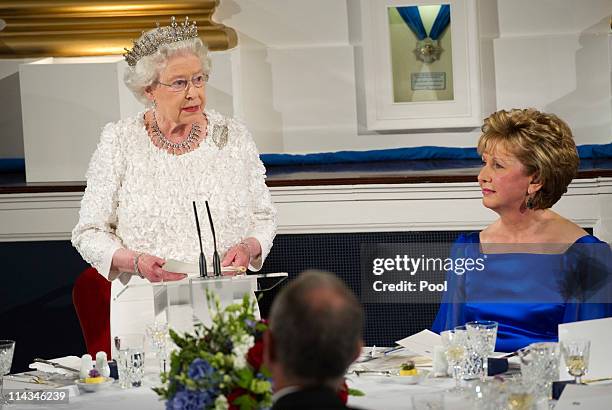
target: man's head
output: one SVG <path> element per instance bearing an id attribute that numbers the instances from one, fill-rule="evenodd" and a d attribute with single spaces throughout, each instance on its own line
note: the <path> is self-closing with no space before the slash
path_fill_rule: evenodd
<path id="1" fill-rule="evenodd" d="M 352 292 L 333 274 L 307 270 L 294 280 L 278 295 L 273 304 L 270 316 L 269 331 L 266 336 L 266 348 L 265 357 L 276 383 L 280 375 L 285 384 L 311 385 L 316 384 L 335 384 L 345 373 L 347 368 L 359 354 L 362 346 L 363 313 L 360 304 Z"/>

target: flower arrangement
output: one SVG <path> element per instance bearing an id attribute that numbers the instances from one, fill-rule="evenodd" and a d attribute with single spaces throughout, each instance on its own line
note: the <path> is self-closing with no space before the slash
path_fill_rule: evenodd
<path id="1" fill-rule="evenodd" d="M 170 337 L 179 349 L 170 354 L 170 371 L 161 375 L 164 387 L 152 389 L 160 396 L 166 400 L 166 409 L 179 410 L 199 409 L 232 410 L 252 410 L 268 408 L 272 405 L 272 386 L 269 372 L 262 366 L 263 358 L 263 333 L 267 328 L 265 321 L 257 321 L 254 314 L 255 302 L 245 295 L 241 304 L 233 304 L 222 310 L 218 298 L 207 294 L 213 324 L 209 328 L 198 323 L 193 334 L 180 335 L 170 329 Z"/>
<path id="2" fill-rule="evenodd" d="M 263 335 L 267 328 L 266 321 L 257 321 L 254 314 L 256 301 L 245 295 L 241 303 L 230 305 L 222 310 L 217 296 L 207 293 L 212 322 L 210 328 L 198 323 L 193 334 L 180 335 L 169 329 L 170 337 L 178 348 L 170 355 L 170 369 L 168 373 L 162 373 L 161 379 L 165 386 L 152 389 L 161 397 L 166 400 L 166 410 L 210 409 L 219 410 L 251 410 L 266 409 L 272 407 L 272 383 L 270 374 L 263 364 Z M 363 395 L 361 391 L 350 389 L 345 382 L 337 394 L 345 404 L 349 395 Z"/>

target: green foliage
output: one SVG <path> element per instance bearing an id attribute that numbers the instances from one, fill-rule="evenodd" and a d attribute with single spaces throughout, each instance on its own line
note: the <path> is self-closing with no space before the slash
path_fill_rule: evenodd
<path id="1" fill-rule="evenodd" d="M 195 325 L 193 334 L 180 334 L 170 329 L 170 337 L 178 349 L 171 353 L 169 372 L 160 376 L 164 386 L 152 389 L 163 399 L 170 400 L 180 390 L 205 391 L 212 388 L 227 397 L 239 388 L 245 391 L 231 403 L 243 410 L 253 410 L 271 405 L 271 385 L 269 372 L 264 369 L 253 369 L 246 361 L 245 355 L 254 343 L 255 336 L 260 336 L 267 328 L 266 324 L 255 320 L 255 301 L 245 295 L 241 302 L 222 308 L 218 296 L 207 291 L 207 299 L 211 315 L 212 324 L 208 327 L 201 324 Z M 190 377 L 190 368 L 196 359 L 201 359 L 213 367 L 212 373 L 196 380 Z"/>

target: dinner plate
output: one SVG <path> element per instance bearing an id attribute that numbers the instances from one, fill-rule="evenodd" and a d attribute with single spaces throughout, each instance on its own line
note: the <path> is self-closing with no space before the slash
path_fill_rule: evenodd
<path id="1" fill-rule="evenodd" d="M 105 381 L 101 383 L 85 383 L 83 379 L 80 379 L 75 382 L 79 389 L 85 392 L 95 392 L 107 388 L 113 384 L 115 380 L 113 378 L 107 377 Z"/>

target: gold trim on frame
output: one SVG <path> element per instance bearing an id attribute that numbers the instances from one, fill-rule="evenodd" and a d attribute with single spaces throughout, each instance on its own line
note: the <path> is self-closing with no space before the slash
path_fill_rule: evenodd
<path id="1" fill-rule="evenodd" d="M 124 47 L 131 48 L 133 40 L 137 39 L 143 31 L 155 28 L 157 21 L 162 25 L 168 24 L 172 15 L 180 21 L 186 16 L 197 22 L 200 36 L 213 51 L 230 49 L 237 45 L 237 35 L 233 29 L 213 21 L 212 17 L 221 0 L 179 0 L 175 1 L 163 0 L 138 1 L 116 0 L 94 1 L 56 0 L 34 0 L 4 1 L 0 0 L 0 16 L 6 23 L 5 29 L 0 32 L 0 58 L 91 56 L 124 54 Z"/>

